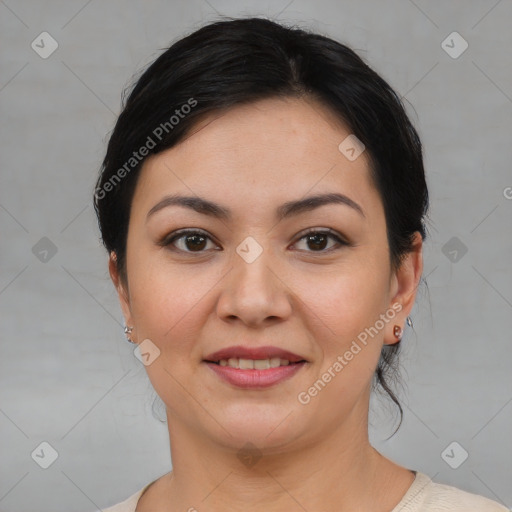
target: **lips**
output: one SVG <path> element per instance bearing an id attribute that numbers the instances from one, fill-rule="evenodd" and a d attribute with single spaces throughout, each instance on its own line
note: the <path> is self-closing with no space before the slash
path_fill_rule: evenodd
<path id="1" fill-rule="evenodd" d="M 259 360 L 278 358 L 283 360 L 287 360 L 291 363 L 296 363 L 306 361 L 303 357 L 291 352 L 274 346 L 252 347 L 248 347 L 239 345 L 225 348 L 212 353 L 203 359 L 208 362 L 217 363 L 222 360 L 236 359 Z"/>
<path id="2" fill-rule="evenodd" d="M 237 388 L 248 389 L 264 389 L 278 384 L 289 379 L 299 372 L 308 363 L 305 359 L 295 353 L 272 346 L 256 347 L 232 346 L 209 354 L 204 360 L 207 367 L 222 380 Z"/>

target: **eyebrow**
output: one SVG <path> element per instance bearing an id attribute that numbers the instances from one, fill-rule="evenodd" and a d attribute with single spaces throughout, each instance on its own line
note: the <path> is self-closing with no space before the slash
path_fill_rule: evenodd
<path id="1" fill-rule="evenodd" d="M 276 219 L 280 220 L 312 210 L 328 204 L 338 204 L 345 205 L 356 211 L 363 217 L 365 217 L 364 212 L 360 205 L 344 194 L 334 193 L 328 193 L 311 196 L 298 200 L 286 202 L 276 209 Z M 228 221 L 232 218 L 230 210 L 214 202 L 200 197 L 175 195 L 171 195 L 165 197 L 150 209 L 146 218 L 147 219 L 158 211 L 171 206 L 179 206 L 191 209 L 201 214 Z"/>

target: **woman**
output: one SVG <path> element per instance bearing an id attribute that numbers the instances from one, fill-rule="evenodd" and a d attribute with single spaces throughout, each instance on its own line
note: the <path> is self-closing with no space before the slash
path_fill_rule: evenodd
<path id="1" fill-rule="evenodd" d="M 369 393 L 379 384 L 402 409 L 386 380 L 392 372 L 422 273 L 422 250 L 428 201 L 420 140 L 395 92 L 350 49 L 326 37 L 286 27 L 264 19 L 239 19 L 210 24 L 174 44 L 148 67 L 131 92 L 111 136 L 94 198 L 103 240 L 110 255 L 109 270 L 120 299 L 129 341 L 136 343 L 151 382 L 166 406 L 173 469 L 108 511 L 364 511 L 376 512 L 453 510 L 505 511 L 504 506 L 483 497 L 431 481 L 426 474 L 405 468 L 381 455 L 368 442 Z"/>

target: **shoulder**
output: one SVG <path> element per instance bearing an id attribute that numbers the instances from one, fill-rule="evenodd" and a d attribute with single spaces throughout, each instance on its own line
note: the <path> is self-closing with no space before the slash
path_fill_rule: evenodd
<path id="1" fill-rule="evenodd" d="M 125 500 L 119 503 L 107 508 L 101 509 L 105 512 L 135 512 L 138 503 L 140 498 L 145 491 L 153 482 L 151 482 Z"/>
<path id="2" fill-rule="evenodd" d="M 425 473 L 417 472 L 415 480 L 406 494 L 398 505 L 394 508 L 392 512 L 439 512 L 443 511 L 458 512 L 509 512 L 509 509 L 495 501 L 489 499 L 483 496 L 471 493 L 449 485 L 433 482 Z"/>
<path id="3" fill-rule="evenodd" d="M 474 494 L 452 486 L 432 482 L 428 504 L 439 506 L 443 505 L 449 510 L 469 512 L 474 510 L 480 512 L 510 512 L 507 508 L 495 501 L 480 495 Z"/>

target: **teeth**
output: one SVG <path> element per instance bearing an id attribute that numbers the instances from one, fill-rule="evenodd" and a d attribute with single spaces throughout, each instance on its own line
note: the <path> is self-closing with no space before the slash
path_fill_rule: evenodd
<path id="1" fill-rule="evenodd" d="M 242 369 L 254 369 L 254 360 L 240 358 L 239 361 L 239 368 Z"/>
<path id="2" fill-rule="evenodd" d="M 280 366 L 280 358 L 271 358 L 269 361 L 270 367 L 272 368 Z"/>
<path id="3" fill-rule="evenodd" d="M 253 364 L 254 369 L 262 370 L 269 369 L 270 367 L 270 361 L 267 359 L 263 360 L 255 360 L 253 361 L 254 365 Z"/>
<path id="4" fill-rule="evenodd" d="M 253 369 L 262 370 L 282 366 L 286 366 L 290 364 L 289 360 L 277 358 L 264 359 L 262 360 L 255 360 L 239 358 L 231 358 L 227 360 L 225 359 L 218 361 L 219 366 L 228 366 L 233 368 L 242 369 Z"/>

